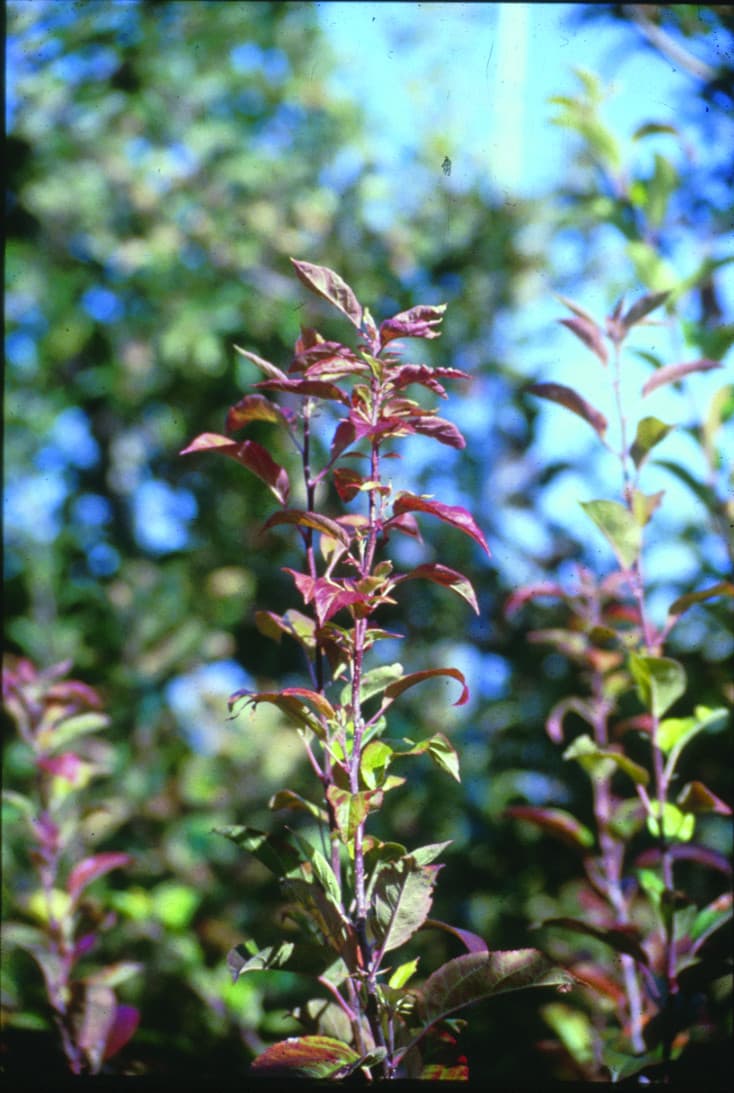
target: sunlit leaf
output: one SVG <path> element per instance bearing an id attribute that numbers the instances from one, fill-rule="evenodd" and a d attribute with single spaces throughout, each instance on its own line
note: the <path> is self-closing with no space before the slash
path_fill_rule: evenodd
<path id="1" fill-rule="evenodd" d="M 440 331 L 434 328 L 440 325 L 446 308 L 446 304 L 432 305 L 419 305 L 398 314 L 382 322 L 379 329 L 381 343 L 385 345 L 395 338 L 406 337 L 416 337 L 430 339 L 440 337 Z"/>
<path id="2" fill-rule="evenodd" d="M 642 419 L 638 423 L 635 439 L 630 449 L 630 455 L 637 468 L 641 467 L 652 448 L 658 444 L 670 433 L 673 428 L 654 417 L 649 416 Z"/>
<path id="3" fill-rule="evenodd" d="M 266 449 L 253 440 L 235 441 L 228 437 L 212 433 L 199 434 L 185 449 L 178 453 L 182 455 L 209 450 L 218 451 L 246 467 L 266 484 L 280 503 L 286 504 L 290 490 L 288 475 L 285 469 L 274 461 Z"/>
<path id="4" fill-rule="evenodd" d="M 680 663 L 670 658 L 645 656 L 632 652 L 629 657 L 629 665 L 632 676 L 635 680 L 640 698 L 644 706 L 657 718 L 662 717 L 665 713 L 684 692 L 686 687 L 686 677 L 684 669 Z"/>
<path id="5" fill-rule="evenodd" d="M 622 566 L 627 569 L 633 565 L 639 556 L 642 541 L 640 527 L 629 510 L 616 501 L 596 500 L 589 502 L 580 502 L 581 506 L 607 539 Z"/>
<path id="6" fill-rule="evenodd" d="M 588 734 L 582 734 L 564 751 L 563 758 L 567 760 L 576 759 L 593 778 L 605 778 L 611 774 L 615 766 L 626 773 L 636 784 L 647 785 L 650 778 L 649 773 L 645 769 L 622 753 L 611 748 L 600 748 Z"/>
<path id="7" fill-rule="evenodd" d="M 469 693 L 464 676 L 457 668 L 434 668 L 412 673 L 401 678 L 390 684 L 385 690 L 385 697 L 391 702 L 406 690 L 428 679 L 447 676 L 456 680 L 461 684 L 462 690 L 460 696 L 453 704 L 458 706 L 466 703 L 469 697 Z"/>
<path id="8" fill-rule="evenodd" d="M 634 325 L 639 322 L 647 315 L 658 308 L 667 300 L 670 295 L 669 291 L 647 294 L 636 301 L 622 317 L 620 321 L 625 328 L 629 329 Z"/>
<path id="9" fill-rule="evenodd" d="M 336 1080 L 347 1077 L 360 1065 L 362 1057 L 348 1045 L 331 1037 L 315 1035 L 314 1036 L 292 1037 L 270 1047 L 251 1063 L 250 1072 L 259 1077 L 290 1079 L 295 1078 Z"/>
<path id="10" fill-rule="evenodd" d="M 479 607 L 476 599 L 476 595 L 470 581 L 461 573 L 439 563 L 426 563 L 417 566 L 408 573 L 395 578 L 395 585 L 408 580 L 422 578 L 449 588 L 466 600 L 478 615 Z"/>
<path id="11" fill-rule="evenodd" d="M 463 508 L 459 506 L 453 506 L 434 501 L 429 498 L 403 492 L 396 497 L 393 506 L 393 513 L 397 516 L 418 511 L 433 515 L 464 532 L 477 542 L 489 556 L 490 552 L 483 534 L 470 514 Z M 388 521 L 385 527 L 390 527 L 394 521 Z"/>
<path id="12" fill-rule="evenodd" d="M 318 266 L 308 262 L 291 259 L 297 276 L 306 287 L 329 302 L 345 315 L 356 328 L 360 329 L 362 320 L 363 310 L 355 294 L 348 284 L 336 273 L 327 267 Z"/>
<path id="13" fill-rule="evenodd" d="M 677 598 L 669 607 L 668 612 L 670 617 L 680 616 L 692 606 L 713 598 L 726 597 L 734 597 L 734 584 L 727 581 L 722 581 L 697 592 L 689 593 Z"/>
<path id="14" fill-rule="evenodd" d="M 561 405 L 570 410 L 590 424 L 600 437 L 604 436 L 607 426 L 607 421 L 603 414 L 597 410 L 574 390 L 562 384 L 556 383 L 535 383 L 528 388 L 529 393 Z"/>
<path id="15" fill-rule="evenodd" d="M 564 318 L 557 321 L 572 331 L 599 359 L 603 365 L 607 365 L 608 354 L 601 329 L 590 317 L 584 317 L 577 314 L 574 318 Z"/>
<path id="16" fill-rule="evenodd" d="M 651 835 L 656 838 L 661 836 L 667 840 L 678 840 L 682 842 L 688 842 L 693 836 L 695 829 L 695 814 L 691 812 L 684 812 L 675 805 L 669 802 L 664 802 L 661 810 L 659 801 L 653 799 L 650 803 L 647 819 L 647 826 Z"/>
<path id="17" fill-rule="evenodd" d="M 66 888 L 70 897 L 75 903 L 81 893 L 91 882 L 114 869 L 130 865 L 134 860 L 129 854 L 118 852 L 105 852 L 87 857 L 77 864 L 71 871 L 68 878 Z"/>
<path id="18" fill-rule="evenodd" d="M 252 421 L 264 421 L 274 423 L 283 423 L 287 420 L 284 411 L 278 406 L 264 396 L 260 395 L 246 395 L 229 410 L 226 421 L 227 432 L 233 432 Z"/>
<path id="19" fill-rule="evenodd" d="M 705 359 L 700 359 L 689 362 L 667 365 L 657 371 L 647 380 L 642 389 L 642 395 L 646 396 L 658 388 L 668 383 L 675 382 L 684 376 L 692 373 L 709 371 L 723 367 L 721 362 Z"/>
<path id="20" fill-rule="evenodd" d="M 350 540 L 348 532 L 336 521 L 320 513 L 291 509 L 275 513 L 262 525 L 265 529 L 284 524 L 291 524 L 316 530 L 340 541 L 344 546 L 348 547 Z"/>

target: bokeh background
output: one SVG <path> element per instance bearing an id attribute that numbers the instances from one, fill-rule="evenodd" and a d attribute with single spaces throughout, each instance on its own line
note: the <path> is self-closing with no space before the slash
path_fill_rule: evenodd
<path id="1" fill-rule="evenodd" d="M 726 355 L 732 342 L 732 184 L 734 33 L 730 9 L 718 6 L 136 2 L 65 4 L 36 0 L 7 4 L 8 166 L 4 519 L 6 645 L 43 667 L 70 658 L 75 675 L 102 689 L 112 720 L 113 764 L 97 792 L 106 820 L 98 840 L 134 855 L 132 868 L 105 881 L 120 921 L 107 944 L 146 964 L 146 976 L 124 987 L 143 1014 L 131 1059 L 161 1072 L 215 1056 L 240 1069 L 267 1040 L 293 1028 L 285 1012 L 303 991 L 295 976 L 269 974 L 230 984 L 223 957 L 243 936 L 269 942 L 279 895 L 266 876 L 210 830 L 219 823 L 271 824 L 266 802 L 276 789 L 308 784 L 299 742 L 277 712 L 227 721 L 226 698 L 237 687 L 301 681 L 296 650 L 265 643 L 254 627 L 255 608 L 282 610 L 292 602 L 291 583 L 280 571 L 295 558 L 284 537 L 258 535 L 271 501 L 264 486 L 231 462 L 176 455 L 199 431 L 221 431 L 226 410 L 257 377 L 232 344 L 286 362 L 301 321 L 317 322 L 336 339 L 347 336 L 342 324 L 309 301 L 290 273 L 289 255 L 332 267 L 349 282 L 377 318 L 418 303 L 448 303 L 442 339 L 428 346 L 430 361 L 465 368 L 473 378 L 444 411 L 468 437 L 465 453 L 439 452 L 417 438 L 400 467 L 401 485 L 471 508 L 493 548 L 491 561 L 442 526 L 428 529 L 424 555 L 467 571 L 478 590 L 482 613 L 469 619 L 464 603 L 432 585 L 413 592 L 394 621 L 408 639 L 396 652 L 409 669 L 451 663 L 465 671 L 473 696 L 466 708 L 404 701 L 392 733 L 450 729 L 462 757 L 463 785 L 447 785 L 427 767 L 384 813 L 384 824 L 403 842 L 454 840 L 438 891 L 436 916 L 484 934 L 494 949 L 532 944 L 531 924 L 575 869 L 575 860 L 501 818 L 511 800 L 587 810 L 586 787 L 543 733 L 545 715 L 577 682 L 565 660 L 528 642 L 527 631 L 554 624 L 554 606 L 534 606 L 518 620 L 506 620 L 501 607 L 512 590 L 532 579 L 568 577 L 579 560 L 605 573 L 614 560 L 584 521 L 577 501 L 615 494 L 615 466 L 583 424 L 525 394 L 534 379 L 571 383 L 607 411 L 598 363 L 555 320 L 565 313 L 553 293 L 571 297 L 602 319 L 619 297 L 673 289 L 668 318 L 638 336 L 624 378 L 633 401 L 652 364 Z M 730 430 L 707 460 L 699 429 L 726 377 L 720 370 L 660 392 L 653 412 L 682 425 L 651 465 L 645 488 L 667 490 L 648 559 L 653 613 L 661 620 L 672 597 L 730 574 Z M 545 1031 L 526 998 L 485 1007 L 464 1034 L 474 1076 L 508 1081 L 521 1044 L 529 1082 L 543 1067 L 525 1048 Z M 731 620 L 720 606 L 689 611 L 672 638 L 697 701 L 716 705 L 730 695 Z M 33 965 L 16 953 L 5 980 L 3 1004 L 12 1021 L 31 1027 L 43 1004 Z M 697 751 L 698 774 L 725 798 L 732 789 L 718 736 Z M 23 893 L 25 863 L 10 831 L 5 883 L 9 905 Z M 23 781 L 23 758 L 13 742 L 6 749 L 5 779 Z M 707 838 L 725 850 L 728 830 L 713 817 Z M 425 961 L 446 955 L 432 940 Z"/>

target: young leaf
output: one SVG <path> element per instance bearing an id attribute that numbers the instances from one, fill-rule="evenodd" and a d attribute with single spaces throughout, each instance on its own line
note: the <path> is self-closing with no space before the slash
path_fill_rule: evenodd
<path id="1" fill-rule="evenodd" d="M 287 963 L 293 953 L 295 946 L 293 942 L 287 941 L 274 946 L 270 946 L 251 954 L 246 945 L 241 944 L 228 951 L 226 962 L 233 981 L 236 982 L 240 976 L 250 971 L 267 970 L 281 967 Z"/>
<path id="2" fill-rule="evenodd" d="M 479 609 L 474 590 L 469 580 L 461 573 L 439 563 L 427 563 L 418 566 L 405 575 L 398 576 L 394 580 L 395 585 L 411 579 L 423 578 L 440 585 L 450 588 L 467 601 L 478 615 Z"/>
<path id="3" fill-rule="evenodd" d="M 587 316 L 578 315 L 574 318 L 564 318 L 557 321 L 572 331 L 600 360 L 603 365 L 607 365 L 608 357 L 607 350 L 603 340 L 603 334 L 597 323 Z"/>
<path id="4" fill-rule="evenodd" d="M 126 853 L 116 852 L 105 852 L 85 858 L 72 869 L 67 880 L 66 890 L 74 903 L 78 900 L 79 895 L 92 881 L 114 869 L 129 865 L 134 859 Z"/>
<path id="5" fill-rule="evenodd" d="M 654 800 L 650 802 L 647 825 L 650 835 L 657 838 L 661 836 L 667 840 L 676 840 L 682 842 L 688 842 L 692 839 L 695 829 L 695 815 L 691 812 L 684 812 L 670 802 L 663 802 L 661 823 L 661 810 L 659 801 Z"/>
<path id="6" fill-rule="evenodd" d="M 362 825 L 371 811 L 375 811 L 381 807 L 383 799 L 383 790 L 376 788 L 354 794 L 330 784 L 326 791 L 327 798 L 332 806 L 334 818 L 341 838 L 345 845 L 351 845 L 357 828 Z"/>
<path id="7" fill-rule="evenodd" d="M 589 502 L 580 502 L 582 508 L 601 531 L 611 546 L 621 565 L 626 569 L 630 569 L 639 556 L 642 541 L 641 536 L 641 528 L 628 509 L 616 501 L 597 500 Z"/>
<path id="8" fill-rule="evenodd" d="M 325 299 L 343 313 L 352 324 L 359 330 L 362 322 L 363 310 L 350 286 L 336 273 L 327 267 L 323 267 L 291 258 L 296 274 L 301 282 L 311 291 Z"/>
<path id="9" fill-rule="evenodd" d="M 647 785 L 649 781 L 649 774 L 645 769 L 622 753 L 609 748 L 600 748 L 588 734 L 582 734 L 564 751 L 563 756 L 564 760 L 577 759 L 592 778 L 604 778 L 611 774 L 615 766 L 624 771 L 636 784 Z"/>
<path id="10" fill-rule="evenodd" d="M 514 805 L 504 809 L 504 816 L 515 819 L 524 820 L 534 824 L 551 834 L 559 838 L 568 845 L 578 849 L 586 850 L 594 845 L 594 838 L 590 830 L 569 813 L 557 808 Z"/>
<path id="11" fill-rule="evenodd" d="M 263 481 L 281 504 L 286 504 L 290 490 L 289 479 L 286 470 L 274 461 L 268 452 L 262 445 L 250 440 L 239 442 L 219 434 L 205 433 L 199 435 L 184 449 L 179 454 L 183 455 L 201 451 L 212 450 L 218 451 L 244 466 Z"/>
<path id="12" fill-rule="evenodd" d="M 559 917 L 545 920 L 543 926 L 556 926 L 582 933 L 593 937 L 603 942 L 619 952 L 626 953 L 632 956 L 639 962 L 645 965 L 649 965 L 649 957 L 640 944 L 638 928 L 631 926 L 619 926 L 608 929 L 599 928 L 577 919 L 566 917 Z"/>
<path id="13" fill-rule="evenodd" d="M 447 304 L 434 305 L 419 305 L 398 314 L 382 322 L 379 329 L 381 342 L 384 347 L 392 340 L 401 337 L 416 337 L 428 339 L 433 339 L 440 336 L 440 332 L 435 328 L 441 323 Z"/>
<path id="14" fill-rule="evenodd" d="M 395 517 L 416 511 L 428 513 L 459 529 L 476 541 L 489 555 L 490 551 L 483 535 L 470 514 L 462 507 L 448 505 L 406 492 L 402 492 L 395 499 L 393 506 L 393 512 Z M 388 528 L 393 525 L 394 520 L 389 520 L 384 527 Z"/>
<path id="15" fill-rule="evenodd" d="M 459 698 L 453 704 L 457 706 L 465 704 L 469 697 L 469 693 L 464 676 L 457 668 L 435 668 L 412 673 L 397 680 L 386 688 L 384 693 L 387 700 L 385 707 L 406 690 L 422 682 L 427 679 L 442 676 L 448 676 L 457 680 L 462 685 L 462 691 Z"/>
<path id="16" fill-rule="evenodd" d="M 680 663 L 670 658 L 644 656 L 631 652 L 629 658 L 629 667 L 637 686 L 639 697 L 645 707 L 657 718 L 662 717 L 665 713 L 684 692 L 686 687 L 686 677 L 684 669 Z"/>
<path id="17" fill-rule="evenodd" d="M 670 291 L 666 291 L 645 295 L 637 300 L 622 317 L 620 321 L 623 326 L 628 330 L 634 325 L 638 323 L 647 315 L 658 308 L 667 300 L 670 295 Z"/>
<path id="18" fill-rule="evenodd" d="M 314 1036 L 292 1037 L 270 1047 L 252 1062 L 250 1072 L 259 1077 L 288 1079 L 337 1080 L 345 1078 L 361 1065 L 362 1057 L 347 1044 L 327 1036 Z"/>
<path id="19" fill-rule="evenodd" d="M 416 972 L 420 958 L 416 958 L 399 966 L 391 975 L 388 980 L 389 987 L 395 990 L 399 990 L 403 988 Z"/>
<path id="20" fill-rule="evenodd" d="M 528 388 L 528 392 L 537 396 L 557 403 L 565 407 L 590 424 L 600 437 L 604 436 L 608 424 L 605 417 L 573 389 L 558 383 L 535 383 Z"/>
<path id="21" fill-rule="evenodd" d="M 283 524 L 292 524 L 303 527 L 312 528 L 340 541 L 345 547 L 349 547 L 350 539 L 348 532 L 336 521 L 320 513 L 289 509 L 276 513 L 267 520 L 263 526 L 264 530 Z"/>
<path id="22" fill-rule="evenodd" d="M 136 1007 L 125 1004 L 116 1004 L 113 1020 L 107 1034 L 102 1057 L 102 1062 L 106 1061 L 115 1055 L 128 1043 L 135 1033 L 138 1027 L 140 1019 L 140 1012 Z"/>
<path id="23" fill-rule="evenodd" d="M 695 604 L 722 596 L 734 597 L 734 584 L 727 581 L 721 581 L 704 590 L 686 594 L 676 599 L 670 606 L 668 610 L 669 617 L 678 617 Z"/>
<path id="24" fill-rule="evenodd" d="M 288 420 L 283 409 L 262 395 L 247 395 L 229 409 L 226 421 L 226 429 L 228 433 L 234 432 L 252 421 L 263 421 L 275 423 L 283 423 Z"/>
<path id="25" fill-rule="evenodd" d="M 679 380 L 684 376 L 691 373 L 708 371 L 722 367 L 722 363 L 704 358 L 690 362 L 680 363 L 665 366 L 654 373 L 644 385 L 641 392 L 643 397 L 648 395 L 661 386 Z"/>
<path id="26" fill-rule="evenodd" d="M 658 444 L 671 432 L 674 427 L 667 425 L 655 417 L 648 417 L 641 419 L 638 423 L 635 439 L 630 449 L 630 455 L 636 467 L 641 467 L 652 448 Z"/>

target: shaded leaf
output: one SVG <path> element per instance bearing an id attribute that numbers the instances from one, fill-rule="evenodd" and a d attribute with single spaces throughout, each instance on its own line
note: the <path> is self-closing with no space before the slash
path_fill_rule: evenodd
<path id="1" fill-rule="evenodd" d="M 241 825 L 232 825 L 221 827 L 214 827 L 213 832 L 226 837 L 240 848 L 250 853 L 256 858 L 277 877 L 284 877 L 301 865 L 303 857 L 285 832 L 266 833 L 254 828 Z"/>
<path id="2" fill-rule="evenodd" d="M 329 785 L 326 791 L 326 796 L 332 807 L 334 817 L 339 834 L 345 845 L 349 845 L 352 841 L 357 830 L 364 822 L 371 811 L 376 811 L 381 807 L 383 800 L 383 791 L 377 787 L 353 794 L 334 785 Z"/>
<path id="3" fill-rule="evenodd" d="M 397 948 L 413 936 L 426 920 L 432 904 L 432 895 L 439 867 L 432 865 L 419 865 L 409 857 L 395 862 L 387 862 L 378 868 L 368 890 L 369 909 L 368 918 L 375 941 L 381 953 Z"/>
<path id="4" fill-rule="evenodd" d="M 267 970 L 281 967 L 287 963 L 293 953 L 295 946 L 293 942 L 287 941 L 274 946 L 269 946 L 258 951 L 251 953 L 246 945 L 240 944 L 229 951 L 226 962 L 233 981 L 237 981 L 241 975 L 253 971 Z"/>
<path id="5" fill-rule="evenodd" d="M 406 492 L 402 492 L 395 499 L 393 506 L 393 513 L 397 516 L 418 511 L 433 515 L 464 532 L 476 541 L 489 556 L 490 552 L 484 537 L 471 515 L 462 507 L 448 505 Z M 393 526 L 394 520 L 386 523 L 386 527 Z"/>
<path id="6" fill-rule="evenodd" d="M 569 329 L 596 355 L 603 365 L 607 365 L 608 355 L 602 332 L 598 325 L 590 317 L 577 314 L 575 318 L 564 318 L 557 321 Z"/>
<path id="7" fill-rule="evenodd" d="M 535 383 L 528 388 L 529 393 L 562 405 L 590 424 L 600 437 L 604 436 L 608 424 L 605 417 L 573 389 L 558 383 Z"/>
<path id="8" fill-rule="evenodd" d="M 269 378 L 276 379 L 287 379 L 286 373 L 270 362 L 249 351 L 247 351 L 236 345 L 234 345 L 236 352 L 252 363 Z"/>
<path id="9" fill-rule="evenodd" d="M 363 310 L 355 294 L 348 284 L 336 273 L 327 267 L 323 267 L 290 258 L 299 279 L 306 287 L 329 302 L 345 315 L 356 328 L 360 330 L 363 314 Z"/>
<path id="10" fill-rule="evenodd" d="M 584 720 L 592 727 L 594 726 L 594 714 L 589 704 L 578 697 L 571 696 L 561 700 L 553 707 L 546 722 L 546 730 L 551 740 L 558 744 L 563 743 L 563 723 L 567 714 L 571 712 L 575 713 Z"/>
<path id="11" fill-rule="evenodd" d="M 111 988 L 97 984 L 87 984 L 85 988 L 83 1007 L 76 1034 L 77 1043 L 86 1056 L 92 1074 L 97 1074 L 102 1064 L 106 1045 L 115 1023 L 117 1005 L 115 995 Z"/>
<path id="12" fill-rule="evenodd" d="M 647 785 L 649 781 L 649 773 L 642 767 L 630 759 L 623 753 L 612 748 L 600 748 L 588 734 L 582 734 L 564 751 L 563 756 L 564 760 L 574 759 L 580 762 L 583 767 L 594 778 L 605 778 L 611 773 L 615 766 L 626 773 L 636 784 Z"/>
<path id="13" fill-rule="evenodd" d="M 705 359 L 700 359 L 691 362 L 679 363 L 664 366 L 653 374 L 644 385 L 641 392 L 644 397 L 661 386 L 678 380 L 687 374 L 708 371 L 722 367 L 721 362 Z"/>
<path id="14" fill-rule="evenodd" d="M 470 953 L 488 952 L 488 946 L 484 939 L 470 931 L 464 930 L 435 919 L 427 918 L 424 924 L 424 928 L 436 928 L 448 933 L 458 938 Z"/>
<path id="15" fill-rule="evenodd" d="M 707 813 L 711 812 L 723 815 L 732 815 L 732 810 L 729 805 L 718 797 L 700 781 L 692 781 L 684 786 L 677 798 L 676 804 L 683 812 L 700 813 Z"/>
<path id="16" fill-rule="evenodd" d="M 273 811 L 286 810 L 306 812 L 325 824 L 329 820 L 326 811 L 294 791 L 287 789 L 283 789 L 276 792 L 270 799 L 268 803 L 269 809 Z"/>
<path id="17" fill-rule="evenodd" d="M 614 501 L 597 500 L 589 502 L 580 502 L 582 508 L 597 526 L 610 544 L 621 565 L 628 570 L 638 559 L 642 543 L 640 526 L 629 511 L 621 504 Z"/>
<path id="18" fill-rule="evenodd" d="M 640 943 L 639 931 L 636 927 L 627 925 L 610 928 L 599 928 L 583 921 L 568 917 L 557 917 L 543 921 L 543 927 L 555 926 L 564 928 L 596 938 L 619 952 L 626 953 L 632 956 L 639 962 L 645 965 L 649 965 L 649 958 Z"/>
<path id="19" fill-rule="evenodd" d="M 140 1019 L 140 1012 L 136 1007 L 125 1004 L 117 1004 L 111 1026 L 108 1031 L 102 1057 L 103 1061 L 107 1061 L 121 1050 L 132 1038 L 137 1030 Z"/>

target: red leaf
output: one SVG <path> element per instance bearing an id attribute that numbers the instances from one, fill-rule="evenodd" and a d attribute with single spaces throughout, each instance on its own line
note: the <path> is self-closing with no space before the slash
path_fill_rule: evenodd
<path id="1" fill-rule="evenodd" d="M 663 304 L 670 295 L 669 291 L 658 293 L 645 295 L 635 302 L 623 316 L 620 321 L 627 330 L 640 321 L 648 314 Z"/>
<path id="2" fill-rule="evenodd" d="M 412 364 L 399 367 L 390 375 L 390 382 L 395 391 L 400 390 L 412 384 L 418 384 L 427 388 L 442 398 L 448 398 L 447 393 L 437 377 L 452 379 L 469 379 L 468 373 L 452 368 L 431 368 L 425 365 Z"/>
<path id="3" fill-rule="evenodd" d="M 104 1060 L 111 1058 L 125 1046 L 135 1033 L 139 1025 L 140 1013 L 137 1008 L 129 1005 L 119 1004 L 116 1009 L 112 1026 L 108 1033 L 103 1055 Z"/>
<path id="4" fill-rule="evenodd" d="M 88 857 L 76 865 L 69 875 L 66 888 L 70 897 L 75 901 L 86 886 L 99 877 L 117 868 L 129 865 L 134 860 L 129 854 L 118 852 L 106 852 Z"/>
<path id="5" fill-rule="evenodd" d="M 203 451 L 213 450 L 218 451 L 246 467 L 266 484 L 281 504 L 286 504 L 290 490 L 289 480 L 286 470 L 275 462 L 263 446 L 251 440 L 235 441 L 228 437 L 212 433 L 199 434 L 185 449 L 178 453 L 182 455 Z"/>
<path id="6" fill-rule="evenodd" d="M 465 704 L 469 697 L 469 691 L 464 676 L 457 668 L 435 668 L 411 673 L 390 684 L 384 691 L 385 697 L 391 702 L 406 690 L 428 679 L 443 676 L 448 676 L 460 682 L 462 689 L 459 699 L 453 704 L 457 706 Z"/>
<path id="7" fill-rule="evenodd" d="M 589 318 L 578 315 L 573 318 L 564 318 L 557 321 L 572 331 L 600 360 L 603 365 L 607 365 L 608 355 L 601 329 Z"/>
<path id="8" fill-rule="evenodd" d="M 574 390 L 564 385 L 556 383 L 539 383 L 531 385 L 528 389 L 529 393 L 562 405 L 585 420 L 592 426 L 599 436 L 603 437 L 607 427 L 607 421 L 605 417 Z"/>
<path id="9" fill-rule="evenodd" d="M 478 615 L 479 609 L 474 590 L 469 580 L 459 572 L 441 564 L 428 563 L 418 566 L 409 573 L 395 578 L 394 582 L 396 585 L 407 580 L 418 578 L 423 578 L 443 586 L 450 588 L 465 599 Z"/>
<path id="10" fill-rule="evenodd" d="M 238 353 L 252 363 L 261 371 L 270 378 L 275 379 L 286 378 L 285 373 L 275 365 L 251 352 L 247 351 L 236 345 L 234 347 Z"/>
<path id="11" fill-rule="evenodd" d="M 506 817 L 522 820 L 535 824 L 574 848 L 586 850 L 593 844 L 593 838 L 588 829 L 581 824 L 570 814 L 562 810 L 554 808 L 516 805 L 508 807 L 503 811 Z"/>
<path id="12" fill-rule="evenodd" d="M 323 380 L 313 379 L 298 379 L 287 377 L 262 381 L 254 385 L 259 389 L 284 391 L 299 395 L 333 400 L 348 404 L 349 400 L 345 393 L 336 385 Z"/>
<path id="13" fill-rule="evenodd" d="M 332 477 L 334 485 L 341 500 L 345 502 L 349 502 L 359 493 L 361 485 L 368 480 L 365 477 L 352 470 L 343 468 L 338 468 L 333 471 Z"/>
<path id="14" fill-rule="evenodd" d="M 544 597 L 563 598 L 566 594 L 564 589 L 559 585 L 549 582 L 541 582 L 536 584 L 522 586 L 510 595 L 504 606 L 504 615 L 509 616 L 518 610 L 529 600 L 538 597 Z"/>
<path id="15" fill-rule="evenodd" d="M 41 757 L 37 760 L 38 766 L 46 772 L 63 779 L 73 785 L 77 782 L 80 771 L 88 767 L 75 753 L 66 752 L 57 756 Z"/>
<path id="16" fill-rule="evenodd" d="M 644 385 L 641 392 L 644 397 L 659 387 L 677 380 L 688 374 L 698 372 L 704 372 L 723 367 L 721 362 L 705 359 L 700 359 L 695 361 L 664 366 L 653 374 Z"/>
<path id="17" fill-rule="evenodd" d="M 459 506 L 451 506 L 406 492 L 398 495 L 393 503 L 393 514 L 397 516 L 416 511 L 425 512 L 432 515 L 464 532 L 477 542 L 489 555 L 490 551 L 483 534 L 467 510 Z M 391 520 L 384 525 L 389 528 L 395 522 Z"/>
<path id="18" fill-rule="evenodd" d="M 438 920 L 430 919 L 425 919 L 424 928 L 431 927 L 438 928 L 455 936 L 463 943 L 468 952 L 483 952 L 488 951 L 488 946 L 484 939 L 473 933 L 450 925 Z"/>
<path id="19" fill-rule="evenodd" d="M 332 461 L 334 460 L 354 442 L 356 438 L 356 433 L 354 425 L 351 420 L 345 419 L 339 423 L 335 431 L 330 450 L 330 457 Z"/>
<path id="20" fill-rule="evenodd" d="M 446 445 L 460 450 L 466 448 L 466 440 L 456 426 L 450 422 L 438 417 L 430 417 L 423 416 L 417 421 L 413 421 L 413 428 L 416 433 L 433 437 L 440 442 Z"/>
<path id="21" fill-rule="evenodd" d="M 440 336 L 440 332 L 434 328 L 439 325 L 447 306 L 442 304 L 437 306 L 419 305 L 384 321 L 380 326 L 380 338 L 383 346 L 387 344 L 393 339 L 401 337 L 419 337 L 427 339 L 433 339 Z"/>
<path id="22" fill-rule="evenodd" d="M 323 267 L 291 258 L 297 276 L 306 287 L 329 302 L 345 315 L 356 328 L 360 330 L 362 318 L 362 308 L 350 286 L 336 273 L 327 267 Z"/>

